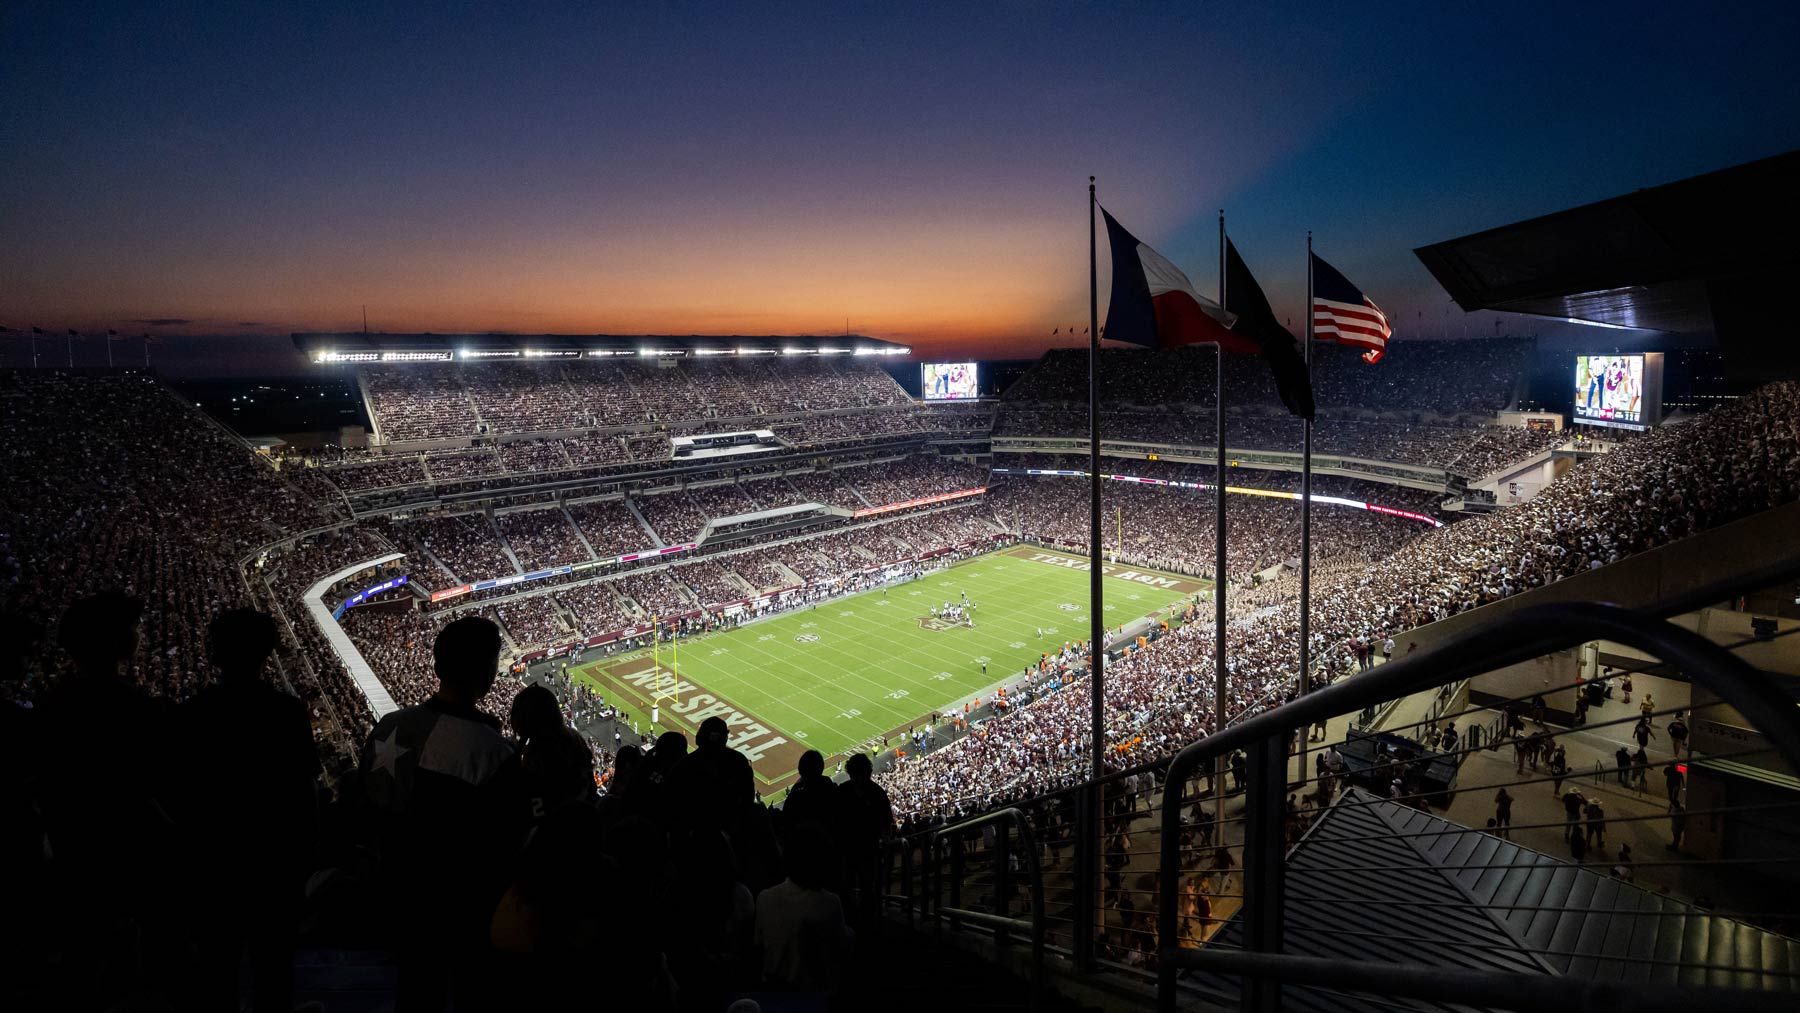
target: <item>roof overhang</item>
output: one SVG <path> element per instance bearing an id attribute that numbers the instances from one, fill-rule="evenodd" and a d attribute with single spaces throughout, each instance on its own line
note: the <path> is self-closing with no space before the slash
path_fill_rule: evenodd
<path id="1" fill-rule="evenodd" d="M 1771 270 L 1800 263 L 1792 237 L 1800 221 L 1800 152 L 1789 153 L 1415 249 L 1415 253 L 1460 307 L 1531 314 L 1575 322 L 1696 334 L 1715 334 L 1719 290 L 1743 279 L 1768 276 Z"/>

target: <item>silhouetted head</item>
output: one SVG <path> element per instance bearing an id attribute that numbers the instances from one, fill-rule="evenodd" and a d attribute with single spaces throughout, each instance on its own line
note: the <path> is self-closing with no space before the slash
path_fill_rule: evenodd
<path id="1" fill-rule="evenodd" d="M 815 750 L 808 750 L 798 759 L 797 770 L 803 779 L 822 775 L 824 767 L 824 759 L 821 753 Z"/>
<path id="2" fill-rule="evenodd" d="M 657 738 L 653 755 L 661 763 L 671 763 L 686 755 L 688 748 L 687 738 L 683 733 L 676 731 L 666 731 Z"/>
<path id="3" fill-rule="evenodd" d="M 209 625 L 207 637 L 208 655 L 213 664 L 227 677 L 254 676 L 259 673 L 279 643 L 276 625 L 269 614 L 250 608 L 236 608 L 219 613 Z"/>
<path id="4" fill-rule="evenodd" d="M 495 623 L 483 617 L 470 615 L 452 621 L 437 634 L 433 649 L 435 671 L 441 683 L 472 704 L 491 690 L 497 674 L 502 643 L 500 629 Z"/>
<path id="5" fill-rule="evenodd" d="M 715 716 L 704 720 L 698 729 L 696 747 L 703 748 L 710 746 L 722 746 L 727 742 L 729 735 L 728 725 L 723 718 Z"/>
<path id="6" fill-rule="evenodd" d="M 848 776 L 853 780 L 869 780 L 872 776 L 872 762 L 866 754 L 858 753 L 848 758 L 844 768 Z"/>
<path id="7" fill-rule="evenodd" d="M 521 690 L 515 698 L 509 716 L 510 727 L 520 739 L 527 740 L 551 734 L 562 726 L 562 716 L 559 705 L 553 693 L 541 685 L 530 685 Z"/>
<path id="8" fill-rule="evenodd" d="M 644 759 L 642 751 L 636 746 L 628 745 L 620 749 L 616 756 L 614 764 L 614 775 L 611 790 L 618 790 L 632 773 L 639 768 Z"/>
<path id="9" fill-rule="evenodd" d="M 80 673 L 97 676 L 117 674 L 120 668 L 136 652 L 139 622 L 143 611 L 143 603 L 134 597 L 115 590 L 77 600 L 65 611 L 58 626 L 57 642 L 71 657 Z"/>

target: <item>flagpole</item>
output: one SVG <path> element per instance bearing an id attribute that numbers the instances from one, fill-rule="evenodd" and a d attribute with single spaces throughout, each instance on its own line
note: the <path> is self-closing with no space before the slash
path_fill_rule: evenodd
<path id="1" fill-rule="evenodd" d="M 1300 619 L 1299 676 L 1298 697 L 1304 697 L 1310 690 L 1310 538 L 1313 422 L 1309 416 L 1303 419 L 1303 453 L 1301 525 L 1302 541 L 1300 563 Z M 1307 230 L 1307 300 L 1305 308 L 1304 357 L 1309 388 L 1314 336 L 1312 244 L 1312 232 Z M 1299 767 L 1297 778 L 1303 783 L 1307 775 L 1307 748 L 1311 735 L 1310 727 L 1298 746 Z"/>
<path id="2" fill-rule="evenodd" d="M 1104 775 L 1104 687 L 1103 588 L 1100 445 L 1099 400 L 1099 328 L 1097 314 L 1096 196 L 1094 178 L 1090 175 L 1090 329 L 1089 409 L 1090 535 L 1090 622 L 1091 761 L 1092 775 L 1096 780 Z"/>
<path id="3" fill-rule="evenodd" d="M 70 368 L 73 368 L 72 345 L 73 338 L 75 333 L 73 329 L 69 329 L 65 337 L 67 357 L 67 363 Z"/>
<path id="4" fill-rule="evenodd" d="M 1224 397 L 1225 348 L 1222 342 L 1215 345 L 1218 354 L 1215 399 L 1216 475 L 1216 533 L 1214 586 L 1215 626 L 1215 734 L 1223 731 L 1227 722 L 1228 700 L 1226 601 L 1227 566 L 1226 455 Z M 1227 306 L 1226 276 L 1227 243 L 1224 213 L 1221 208 L 1218 215 L 1219 247 L 1218 302 L 1221 307 Z M 1220 822 L 1217 841 L 1223 843 L 1223 773 L 1228 758 L 1221 755 L 1215 759 L 1215 816 Z"/>
<path id="5" fill-rule="evenodd" d="M 109 330 L 106 338 L 108 358 L 108 365 L 109 369 L 113 368 L 114 362 L 112 344 L 115 339 L 116 332 Z"/>

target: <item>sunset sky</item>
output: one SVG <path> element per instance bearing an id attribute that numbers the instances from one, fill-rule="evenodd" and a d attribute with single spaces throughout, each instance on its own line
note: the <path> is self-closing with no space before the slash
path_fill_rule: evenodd
<path id="1" fill-rule="evenodd" d="M 1217 208 L 1281 314 L 1300 318 L 1305 233 L 1409 333 L 1492 332 L 1491 318 L 1463 319 L 1410 253 L 1414 246 L 1800 147 L 1800 4 L 1687 4 L 888 4 L 102 5 L 15 2 L 0 10 L 0 130 L 7 164 L 0 174 L 0 325 L 247 336 L 359 327 L 364 303 L 374 330 L 659 333 L 855 332 L 906 342 L 925 355 L 1027 356 L 1058 342 L 1051 329 L 1087 323 L 1087 175 L 1098 175 L 1102 203 L 1212 292 Z"/>

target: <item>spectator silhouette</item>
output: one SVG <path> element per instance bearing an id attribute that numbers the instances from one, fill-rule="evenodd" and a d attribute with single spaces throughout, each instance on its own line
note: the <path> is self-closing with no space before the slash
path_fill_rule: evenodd
<path id="1" fill-rule="evenodd" d="M 665 831 L 690 808 L 678 797 L 674 772 L 688 754 L 688 743 L 685 735 L 676 731 L 666 731 L 660 735 L 633 775 L 627 811 L 650 821 L 658 828 Z"/>
<path id="2" fill-rule="evenodd" d="M 880 904 L 880 869 L 885 845 L 893 836 L 896 820 L 890 799 L 885 789 L 874 781 L 872 761 L 866 754 L 857 753 L 845 762 L 846 781 L 838 786 L 837 793 L 841 813 L 839 843 L 853 896 L 852 909 L 855 913 L 858 928 L 866 931 L 878 923 Z"/>
<path id="3" fill-rule="evenodd" d="M 756 798 L 751 764 L 744 755 L 728 745 L 729 731 L 725 721 L 717 716 L 705 719 L 699 727 L 695 751 L 680 760 L 673 772 L 677 803 L 684 810 L 681 822 L 696 829 L 731 832 Z"/>
<path id="4" fill-rule="evenodd" d="M 623 818 L 632 807 L 633 793 L 640 790 L 639 770 L 645 759 L 644 753 L 636 746 L 624 746 L 615 755 L 613 767 L 607 786 L 607 793 L 597 801 L 596 808 L 601 814 L 602 825 L 609 825 Z"/>
<path id="5" fill-rule="evenodd" d="M 783 826 L 790 826 L 808 822 L 818 823 L 835 837 L 838 823 L 838 809 L 835 784 L 824 775 L 824 758 L 817 750 L 808 750 L 802 754 L 797 764 L 798 780 L 789 790 L 782 804 Z"/>
<path id="6" fill-rule="evenodd" d="M 847 951 L 852 938 L 839 897 L 828 889 L 824 877 L 833 860 L 826 833 L 818 824 L 807 822 L 789 828 L 784 856 L 787 878 L 757 895 L 754 929 L 755 942 L 761 948 L 764 983 L 776 989 L 805 992 L 828 992 L 836 982 L 837 965 Z"/>
<path id="7" fill-rule="evenodd" d="M 389 713 L 377 723 L 362 751 L 362 779 L 377 820 L 379 856 L 396 943 L 398 1013 L 445 1009 L 453 993 L 458 1010 L 491 1008 L 492 956 L 487 942 L 490 917 L 505 886 L 506 871 L 521 837 L 517 816 L 524 808 L 515 778 L 507 777 L 513 754 L 495 719 L 476 708 L 496 680 L 501 646 L 500 628 L 485 618 L 467 615 L 444 626 L 432 647 L 439 690 L 423 704 Z"/>
<path id="8" fill-rule="evenodd" d="M 0 859 L 13 882 L 7 901 L 11 913 L 0 932 L 0 974 L 8 982 L 18 982 L 45 957 L 41 920 L 50 901 L 45 826 L 37 799 L 39 755 L 42 749 L 40 713 L 26 703 L 27 660 L 37 648 L 40 633 L 32 623 L 12 613 L 0 613 L 0 778 Z"/>
<path id="9" fill-rule="evenodd" d="M 522 787 L 530 809 L 530 820 L 535 823 L 551 811 L 568 804 L 593 801 L 595 795 L 594 762 L 591 748 L 580 733 L 564 723 L 562 711 L 553 693 L 542 685 L 532 685 L 521 690 L 515 698 L 510 712 L 509 723 L 519 744 L 519 763 Z"/>
<path id="10" fill-rule="evenodd" d="M 61 1004 L 73 1009 L 105 1003 L 125 990 L 139 986 L 134 965 L 141 961 L 155 976 L 172 974 L 177 964 L 172 942 L 179 937 L 175 923 L 174 826 L 169 817 L 169 751 L 160 738 L 170 728 L 169 710 L 125 678 L 125 668 L 137 651 L 141 601 L 111 590 L 74 602 L 60 618 L 56 640 L 73 662 L 73 670 L 50 690 L 45 703 L 39 798 L 45 820 L 47 849 L 54 856 L 52 888 L 61 901 L 55 908 L 64 945 L 76 956 Z M 131 762 L 129 776 L 120 776 L 120 758 Z"/>
<path id="11" fill-rule="evenodd" d="M 266 613 L 245 608 L 221 612 L 208 627 L 208 653 L 220 679 L 182 707 L 185 752 L 183 825 L 188 829 L 197 893 L 195 933 L 202 964 L 196 992 L 197 1008 L 238 1010 L 239 959 L 249 951 L 254 1010 L 287 1012 L 292 1008 L 294 931 L 300 916 L 305 881 L 311 870 L 317 825 L 316 784 L 319 766 L 307 711 L 298 699 L 263 680 L 264 667 L 279 643 L 275 621 Z"/>
<path id="12" fill-rule="evenodd" d="M 673 850 L 673 895 L 666 900 L 678 915 L 680 945 L 671 947 L 667 955 L 672 974 L 680 986 L 681 1009 L 714 1011 L 726 1007 L 733 983 L 754 980 L 755 966 L 749 962 L 756 902 L 742 875 L 731 844 L 724 835 L 707 829 L 684 835 Z"/>
<path id="13" fill-rule="evenodd" d="M 497 992 L 503 1010 L 557 1009 L 595 986 L 595 955 L 604 955 L 603 984 L 609 1004 L 632 1009 L 665 1009 L 669 993 L 663 968 L 663 945 L 672 935 L 659 923 L 645 924 L 641 913 L 658 911 L 666 902 L 660 832 L 640 817 L 626 817 L 609 827 L 595 805 L 577 801 L 549 810 L 536 827 L 490 923 L 491 941 L 505 956 Z"/>

